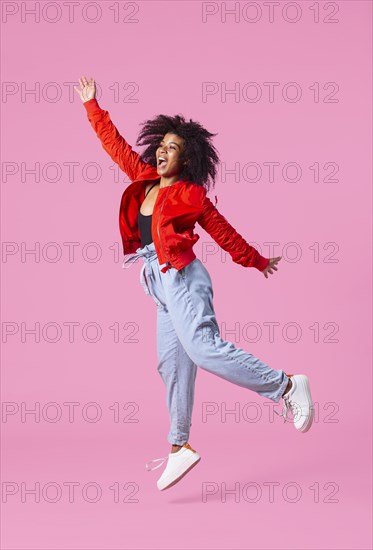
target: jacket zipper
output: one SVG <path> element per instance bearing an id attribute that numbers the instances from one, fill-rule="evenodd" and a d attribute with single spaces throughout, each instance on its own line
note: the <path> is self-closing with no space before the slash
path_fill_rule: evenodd
<path id="1" fill-rule="evenodd" d="M 157 228 L 157 232 L 159 240 L 162 249 L 163 255 L 164 253 L 165 258 L 167 258 L 161 241 L 159 230 L 159 222 L 158 220 Z M 166 199 L 166 198 L 164 198 L 161 206 L 160 213 L 162 212 L 163 206 Z M 167 192 L 166 197 L 168 196 L 169 192 L 169 190 L 167 190 Z"/>

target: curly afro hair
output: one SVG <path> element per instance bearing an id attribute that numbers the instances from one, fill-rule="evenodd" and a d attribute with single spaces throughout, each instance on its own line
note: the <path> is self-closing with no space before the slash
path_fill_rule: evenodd
<path id="1" fill-rule="evenodd" d="M 180 180 L 187 180 L 199 185 L 204 186 L 208 192 L 212 186 L 214 189 L 217 169 L 216 165 L 220 162 L 217 150 L 211 142 L 211 138 L 217 135 L 209 132 L 199 123 L 190 119 L 188 123 L 182 114 L 178 114 L 173 117 L 161 114 L 152 119 L 139 124 L 143 126 L 140 132 L 135 145 L 142 146 L 148 146 L 140 156 L 143 161 L 155 167 L 156 167 L 156 151 L 163 137 L 168 133 L 172 133 L 177 135 L 184 140 L 184 147 L 182 159 L 188 159 L 188 163 L 184 165 L 180 173 Z"/>

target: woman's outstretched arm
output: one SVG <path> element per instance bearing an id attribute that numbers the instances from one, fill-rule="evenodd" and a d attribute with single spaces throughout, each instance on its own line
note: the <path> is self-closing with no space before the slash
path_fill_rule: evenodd
<path id="1" fill-rule="evenodd" d="M 88 119 L 101 142 L 102 146 L 116 164 L 118 164 L 122 171 L 125 172 L 131 181 L 139 178 L 141 173 L 147 165 L 142 160 L 139 154 L 132 150 L 132 148 L 120 134 L 110 118 L 108 111 L 101 109 L 97 102 L 95 81 L 92 77 L 89 81 L 83 75 L 79 80 L 80 88 L 74 87 L 85 107 L 87 112 Z"/>
<path id="2" fill-rule="evenodd" d="M 217 209 L 206 195 L 205 190 L 203 190 L 203 209 L 201 214 L 197 221 L 201 226 L 215 241 L 224 250 L 230 254 L 234 262 L 245 267 L 254 267 L 263 273 L 266 278 L 268 278 L 268 273 L 272 273 L 272 269 L 277 270 L 275 264 L 279 261 L 281 257 L 269 259 L 264 257 L 240 235 L 221 213 Z"/>

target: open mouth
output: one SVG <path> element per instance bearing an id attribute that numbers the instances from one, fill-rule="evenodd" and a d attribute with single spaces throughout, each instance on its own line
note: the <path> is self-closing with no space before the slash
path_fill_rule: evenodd
<path id="1" fill-rule="evenodd" d="M 158 160 L 158 166 L 165 166 L 167 164 L 167 160 L 161 157 Z"/>

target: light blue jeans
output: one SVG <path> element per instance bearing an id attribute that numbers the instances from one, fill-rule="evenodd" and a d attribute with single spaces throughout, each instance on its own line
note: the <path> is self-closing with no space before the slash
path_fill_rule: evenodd
<path id="1" fill-rule="evenodd" d="M 211 278 L 203 263 L 197 258 L 179 271 L 172 267 L 163 273 L 159 270 L 167 264 L 159 264 L 153 241 L 152 243 L 136 250 L 136 254 L 124 261 L 123 267 L 128 267 L 141 257 L 144 263 L 140 272 L 140 281 L 146 294 L 152 295 L 157 307 L 157 346 L 158 364 L 157 369 L 166 387 L 166 400 L 171 422 L 171 426 L 167 438 L 170 444 L 181 445 L 188 442 L 194 401 L 194 392 L 197 366 L 235 384 L 253 391 L 262 396 L 277 402 L 281 399 L 289 379 L 284 370 L 274 370 L 254 356 L 221 337 L 213 306 L 213 291 Z"/>

